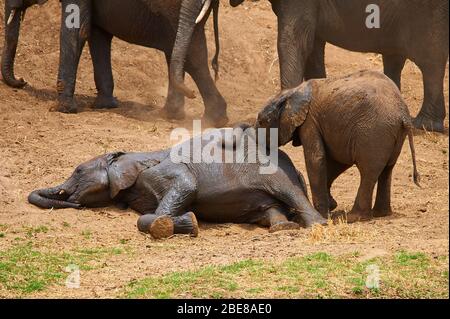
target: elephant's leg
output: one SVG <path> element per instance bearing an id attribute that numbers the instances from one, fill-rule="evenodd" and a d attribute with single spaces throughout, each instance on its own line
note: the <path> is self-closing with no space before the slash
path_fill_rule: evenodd
<path id="1" fill-rule="evenodd" d="M 196 187 L 195 179 L 187 172 L 180 172 L 179 176 L 174 177 L 173 185 L 167 192 L 161 200 L 155 212 L 157 217 L 153 223 L 150 226 L 148 230 L 153 237 L 157 239 L 162 238 L 166 238 L 174 234 L 175 228 L 173 219 L 182 215 L 185 213 L 195 197 Z"/>
<path id="2" fill-rule="evenodd" d="M 349 165 L 343 164 L 336 161 L 329 156 L 327 158 L 327 186 L 328 190 L 329 206 L 329 210 L 332 211 L 336 208 L 338 204 L 332 196 L 331 193 L 331 188 L 333 183 L 336 179 L 337 178 L 351 166 Z"/>
<path id="3" fill-rule="evenodd" d="M 95 108 L 113 108 L 118 107 L 118 101 L 113 97 L 114 83 L 111 62 L 111 44 L 113 36 L 110 34 L 97 27 L 93 26 L 89 43 L 90 52 L 92 59 L 94 70 L 94 76 L 97 92 L 97 97 L 95 101 Z"/>
<path id="4" fill-rule="evenodd" d="M 372 205 L 373 191 L 378 178 L 381 172 L 371 172 L 360 169 L 361 180 L 355 201 L 352 209 L 347 215 L 347 222 L 351 223 L 359 221 L 364 221 L 372 219 Z"/>
<path id="5" fill-rule="evenodd" d="M 218 90 L 212 77 L 208 65 L 208 59 L 206 39 L 203 29 L 195 31 L 189 53 L 187 57 L 186 66 L 186 70 L 191 76 L 198 87 L 204 102 L 205 107 L 205 111 L 203 119 L 209 124 L 211 124 L 216 127 L 223 127 L 228 122 L 227 111 L 227 105 L 224 99 Z"/>
<path id="6" fill-rule="evenodd" d="M 172 217 L 173 227 L 173 234 L 189 234 L 197 238 L 199 229 L 197 220 L 195 214 L 191 212 L 189 212 L 180 216 Z M 147 214 L 143 215 L 138 219 L 137 226 L 139 231 L 144 232 L 149 232 L 150 227 L 153 223 L 158 217 L 156 214 L 152 213 L 153 214 Z"/>
<path id="7" fill-rule="evenodd" d="M 283 203 L 285 207 L 295 210 L 296 213 L 295 220 L 301 220 L 305 227 L 310 227 L 316 224 L 326 224 L 327 220 L 323 218 L 313 206 L 309 200 L 306 192 L 304 189 L 304 185 L 301 179 L 292 179 L 283 174 L 277 174 L 277 176 L 267 175 L 263 182 L 258 184 L 260 186 L 264 185 L 261 191 L 265 192 L 279 203 Z M 270 226 L 269 219 L 267 219 L 266 226 Z M 289 215 L 283 211 L 285 216 Z"/>
<path id="8" fill-rule="evenodd" d="M 185 118 L 185 112 L 184 108 L 185 102 L 185 95 L 178 90 L 174 88 L 173 84 L 169 80 L 167 98 L 163 109 L 165 113 L 166 117 L 170 119 L 181 120 Z M 170 66 L 171 54 L 168 50 L 165 54 L 168 69 L 170 72 Z M 183 80 L 184 78 L 184 71 L 183 73 Z"/>
<path id="9" fill-rule="evenodd" d="M 401 74 L 406 61 L 406 57 L 399 55 L 383 55 L 383 59 L 384 73 L 387 76 L 396 84 L 399 89 L 401 89 Z"/>
<path id="10" fill-rule="evenodd" d="M 305 75 L 305 68 L 307 60 L 314 48 L 315 32 L 315 15 L 311 12 L 303 12 L 298 10 L 303 10 L 305 6 L 300 6 L 294 1 L 281 1 L 279 5 L 278 13 L 278 52 L 280 64 L 281 85 L 282 89 L 287 89 L 295 87 L 302 83 Z"/>
<path id="11" fill-rule="evenodd" d="M 300 225 L 294 222 L 289 221 L 283 208 L 279 207 L 272 207 L 267 209 L 265 213 L 264 217 L 259 223 L 260 225 L 269 227 L 269 232 L 275 232 L 283 230 L 299 229 Z"/>
<path id="12" fill-rule="evenodd" d="M 390 165 L 385 167 L 383 171 L 380 175 L 378 179 L 377 191 L 375 203 L 373 210 L 373 215 L 376 217 L 382 217 L 387 216 L 392 214 L 391 203 L 391 185 L 392 173 L 394 165 Z"/>
<path id="13" fill-rule="evenodd" d="M 422 107 L 419 113 L 413 122 L 416 128 L 428 130 L 428 131 L 443 132 L 444 128 L 445 110 L 445 101 L 443 91 L 443 82 L 445 74 L 445 63 L 439 64 L 436 63 L 431 65 L 427 64 L 422 65 L 418 64 L 423 74 L 424 90 L 424 99 Z"/>
<path id="14" fill-rule="evenodd" d="M 60 58 L 57 84 L 58 98 L 58 111 L 66 113 L 77 113 L 77 107 L 74 99 L 77 71 L 80 58 L 83 48 L 89 36 L 91 28 L 91 1 L 73 0 L 62 0 L 62 18 L 60 34 Z M 66 22 L 71 20 L 72 11 L 65 12 L 68 5 L 77 5 L 80 10 L 80 27 L 69 25 Z"/>
<path id="15" fill-rule="evenodd" d="M 325 147 L 319 132 L 311 125 L 309 128 L 302 127 L 301 132 L 301 140 L 303 141 L 305 161 L 309 180 L 311 189 L 313 202 L 316 209 L 324 218 L 328 218 L 330 204 L 329 201 L 328 182 L 327 173 L 327 159 Z"/>
<path id="16" fill-rule="evenodd" d="M 314 45 L 313 52 L 309 56 L 307 60 L 304 77 L 306 80 L 318 78 L 326 78 L 325 57 L 325 48 L 326 42 L 318 39 L 316 39 Z"/>

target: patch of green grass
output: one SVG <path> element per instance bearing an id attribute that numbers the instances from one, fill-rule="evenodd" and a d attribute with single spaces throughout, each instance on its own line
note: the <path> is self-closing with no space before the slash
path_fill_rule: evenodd
<path id="1" fill-rule="evenodd" d="M 399 264 L 404 266 L 408 266 L 408 265 L 412 266 L 414 265 L 420 267 L 426 267 L 428 264 L 428 258 L 425 254 L 421 253 L 411 253 L 404 251 L 399 251 L 395 256 L 395 261 Z"/>
<path id="2" fill-rule="evenodd" d="M 62 226 L 66 228 L 70 227 L 70 224 L 69 223 L 64 221 L 62 224 Z"/>
<path id="3" fill-rule="evenodd" d="M 302 257 L 290 258 L 278 263 L 258 260 L 245 260 L 224 266 L 209 266 L 193 271 L 174 272 L 161 276 L 149 277 L 129 283 L 121 295 L 130 298 L 251 298 L 266 297 L 289 298 L 448 298 L 448 258 L 432 258 L 422 253 L 401 251 L 393 255 L 374 258 L 370 260 L 360 261 L 357 253 L 340 256 L 334 256 L 324 253 L 316 253 Z"/>
<path id="4" fill-rule="evenodd" d="M 0 233 L 0 238 L 4 238 L 5 236 L 5 234 L 4 233 Z"/>
<path id="5" fill-rule="evenodd" d="M 70 264 L 75 264 L 83 271 L 87 271 L 97 268 L 100 261 L 104 262 L 104 258 L 117 252 L 115 248 L 85 249 L 76 250 L 69 252 L 47 252 L 41 251 L 33 247 L 32 242 L 24 244 L 19 244 L 4 251 L 0 251 L 0 285 L 9 290 L 14 291 L 20 295 L 25 295 L 34 292 L 44 290 L 49 286 L 55 284 L 64 284 L 64 280 L 69 275 L 64 269 Z"/>
<path id="6" fill-rule="evenodd" d="M 29 238 L 33 237 L 38 234 L 41 233 L 46 233 L 50 230 L 49 229 L 47 226 L 43 225 L 36 227 L 27 227 L 25 231 L 26 231 L 26 236 Z"/>
<path id="7" fill-rule="evenodd" d="M 92 232 L 89 230 L 83 230 L 81 233 L 82 236 L 86 239 L 90 239 L 92 235 Z"/>

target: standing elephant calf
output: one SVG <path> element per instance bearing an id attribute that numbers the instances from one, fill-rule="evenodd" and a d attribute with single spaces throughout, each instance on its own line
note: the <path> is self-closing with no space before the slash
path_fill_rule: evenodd
<path id="1" fill-rule="evenodd" d="M 278 153 L 278 168 L 274 174 L 259 174 L 260 163 L 206 163 L 174 162 L 170 149 L 151 153 L 114 153 L 101 156 L 80 165 L 66 182 L 59 186 L 32 192 L 29 197 L 29 202 L 43 208 L 64 208 L 97 207 L 118 204 L 128 206 L 143 215 L 138 219 L 138 230 L 149 233 L 156 238 L 168 237 L 175 233 L 190 233 L 196 235 L 198 230 L 195 216 L 192 211 L 202 220 L 214 222 L 256 223 L 265 226 L 270 226 L 271 231 L 298 228 L 298 224 L 290 221 L 291 217 L 299 216 L 307 228 L 317 222 L 323 224 L 327 221 L 314 209 L 307 198 L 305 185 L 302 177 L 286 154 L 282 152 Z M 201 139 L 201 145 L 208 141 L 199 136 L 185 142 L 196 146 L 196 139 Z"/>
<path id="2" fill-rule="evenodd" d="M 347 217 L 349 222 L 364 220 L 391 214 L 391 198 L 390 194 L 392 170 L 400 153 L 406 136 L 408 134 L 414 169 L 414 181 L 417 185 L 420 177 L 417 171 L 412 132 L 412 123 L 408 109 L 400 94 L 399 90 L 394 83 L 384 75 L 376 72 L 363 71 L 336 79 L 311 80 L 294 89 L 288 90 L 273 99 L 258 115 L 256 127 L 279 128 L 279 146 L 292 141 L 294 146 L 303 145 L 307 170 L 312 192 L 312 196 L 315 207 L 325 218 L 337 205 L 330 193 L 330 189 L 335 179 L 354 164 L 358 167 L 361 177 L 360 184 L 354 205 Z M 378 182 L 375 204 L 372 211 L 372 198 L 374 186 Z"/>

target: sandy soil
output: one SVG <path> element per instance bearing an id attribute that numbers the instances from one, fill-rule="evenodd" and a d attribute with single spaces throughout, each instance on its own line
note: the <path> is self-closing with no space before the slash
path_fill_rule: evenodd
<path id="1" fill-rule="evenodd" d="M 367 256 L 404 249 L 427 252 L 433 255 L 448 255 L 449 226 L 448 216 L 448 129 L 445 134 L 416 132 L 415 141 L 419 167 L 422 177 L 422 189 L 412 183 L 412 166 L 408 143 L 404 147 L 393 175 L 393 216 L 351 226 L 334 237 L 315 236 L 309 229 L 269 234 L 266 229 L 245 225 L 220 225 L 202 224 L 199 238 L 177 237 L 168 240 L 156 241 L 136 231 L 137 215 L 130 211 L 120 211 L 116 208 L 52 211 L 35 208 L 27 203 L 26 197 L 33 189 L 54 185 L 68 177 L 76 165 L 99 154 L 118 150 L 131 151 L 151 151 L 172 145 L 168 135 L 174 127 L 192 127 L 192 119 L 199 118 L 204 111 L 200 98 L 187 102 L 188 118 L 182 122 L 169 122 L 160 115 L 167 88 L 166 64 L 162 53 L 115 40 L 113 46 L 113 64 L 117 97 L 120 101 L 120 109 L 100 111 L 91 109 L 95 91 L 91 61 L 87 51 L 83 54 L 77 82 L 77 98 L 84 111 L 76 115 L 67 115 L 48 111 L 55 103 L 55 88 L 59 51 L 59 3 L 51 0 L 43 9 L 33 8 L 29 10 L 22 30 L 16 70 L 17 77 L 23 76 L 29 84 L 24 90 L 13 90 L 0 82 L 0 220 L 6 237 L 0 239 L 0 250 L 13 246 L 15 237 L 24 236 L 25 227 L 48 226 L 48 232 L 34 235 L 33 241 L 36 247 L 57 251 L 68 251 L 80 247 L 116 247 L 123 241 L 134 253 L 108 257 L 103 267 L 83 274 L 82 288 L 70 290 L 57 285 L 31 296 L 62 297 L 113 297 L 131 280 L 182 269 L 195 268 L 208 264 L 223 264 L 247 258 L 281 259 L 317 251 L 324 251 L 337 254 L 356 250 Z M 221 78 L 217 85 L 229 103 L 230 124 L 253 119 L 266 100 L 277 92 L 280 85 L 276 49 L 276 20 L 267 2 L 249 3 L 235 10 L 223 3 L 221 13 Z M 328 45 L 326 54 L 328 75 L 333 76 L 345 74 L 362 69 L 382 70 L 381 57 L 374 54 L 353 53 Z M 418 112 L 423 96 L 421 73 L 413 63 L 408 62 L 403 73 L 403 93 L 413 116 Z M 348 210 L 352 205 L 359 181 L 358 172 L 353 168 L 336 181 L 333 192 L 341 210 Z M 305 173 L 302 148 L 285 147 L 298 168 Z M 212 52 L 212 29 L 209 25 L 208 35 Z M 92 233 L 89 239 L 81 234 L 87 229 Z M 445 93 L 448 101 L 448 75 L 447 71 Z M 5 21 L 0 13 L 0 34 Z M 7 296 L 12 292 L 2 291 L 0 295 Z M 190 88 L 195 86 L 189 78 Z"/>

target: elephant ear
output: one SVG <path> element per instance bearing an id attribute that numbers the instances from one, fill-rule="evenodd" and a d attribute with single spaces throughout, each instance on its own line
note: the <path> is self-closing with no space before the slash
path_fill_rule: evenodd
<path id="1" fill-rule="evenodd" d="M 110 191 L 110 195 L 111 199 L 114 199 L 120 191 L 130 188 L 136 181 L 139 175 L 143 168 L 141 164 L 130 156 L 128 156 L 124 153 L 121 152 L 117 153 L 109 154 L 107 158 L 108 166 L 108 175 Z"/>
<path id="2" fill-rule="evenodd" d="M 300 146 L 301 142 L 295 133 L 303 124 L 307 117 L 312 99 L 313 89 L 311 81 L 308 81 L 301 85 L 297 88 L 292 90 L 290 95 L 283 104 L 279 119 L 279 145 L 284 145 L 293 140 L 293 146 Z"/>

